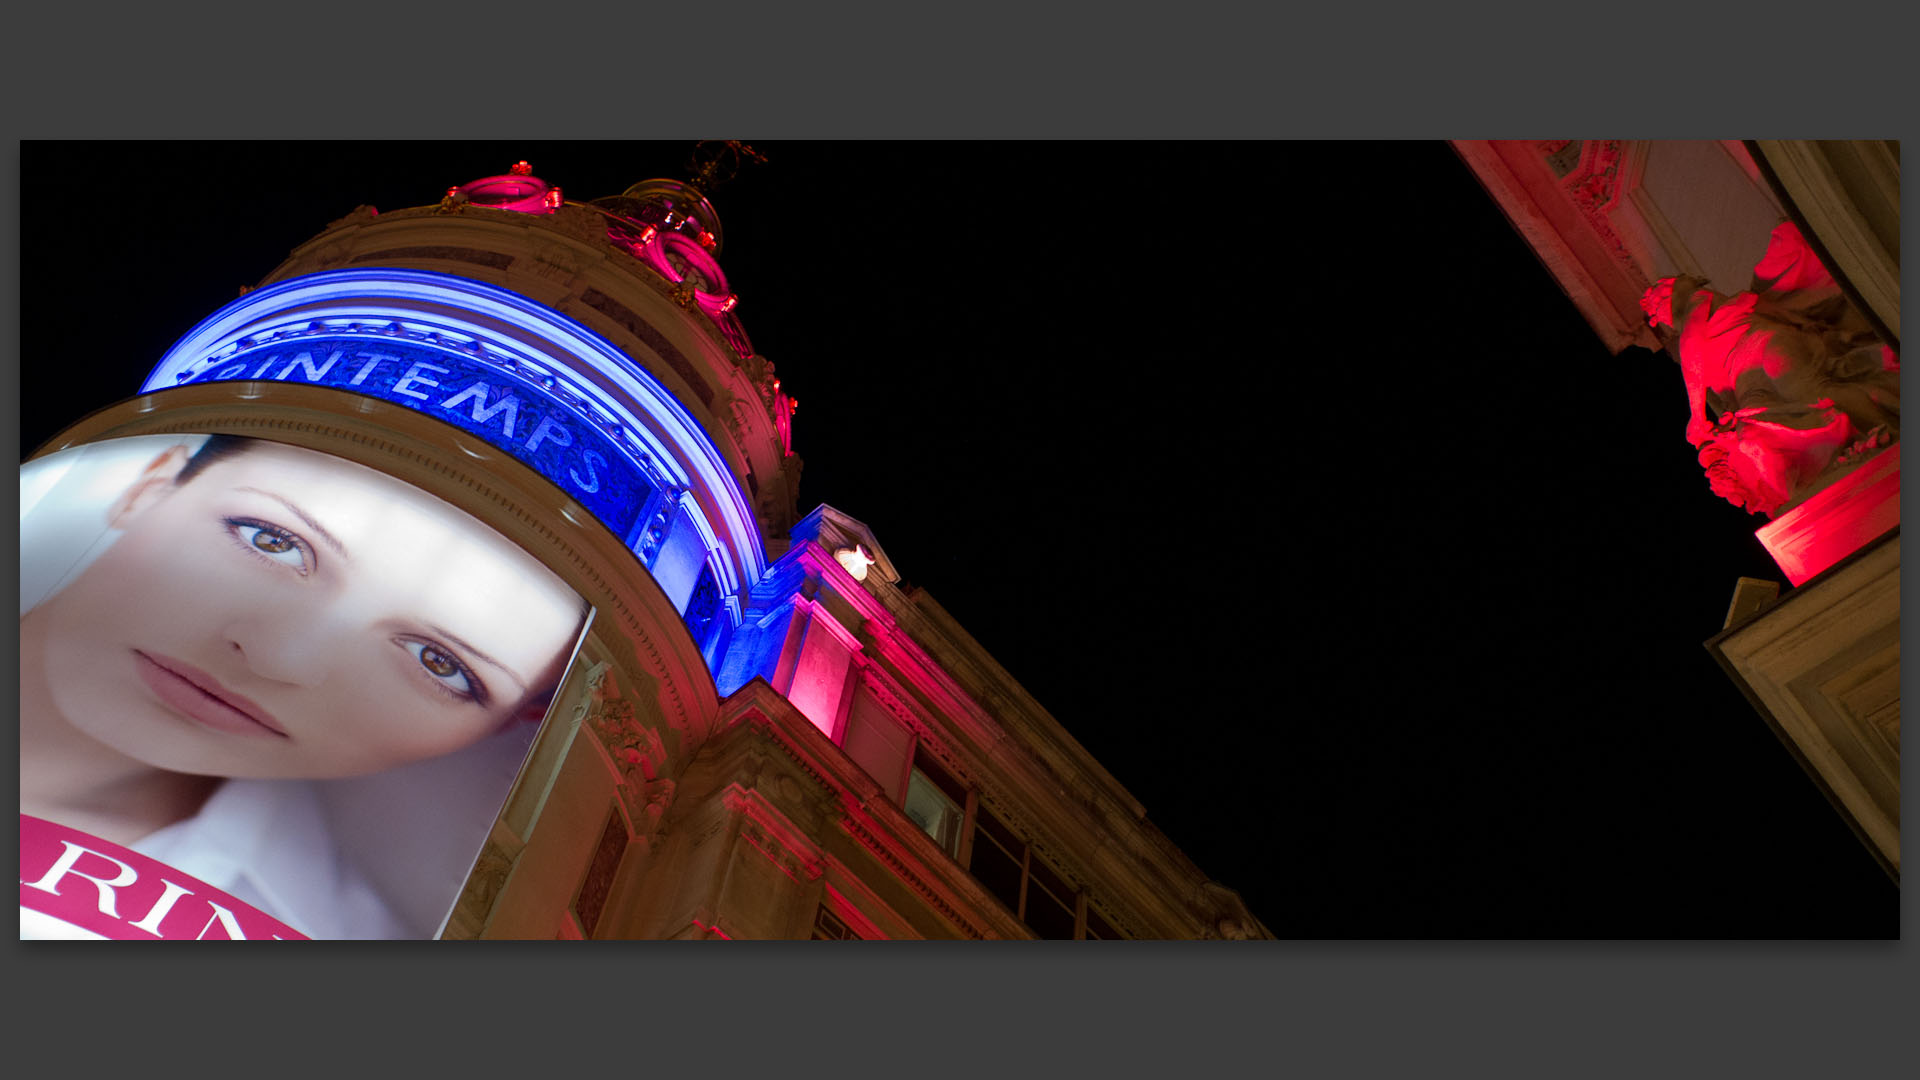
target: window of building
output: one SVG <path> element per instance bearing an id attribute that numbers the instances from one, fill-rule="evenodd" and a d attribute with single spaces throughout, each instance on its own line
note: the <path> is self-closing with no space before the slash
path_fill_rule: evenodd
<path id="1" fill-rule="evenodd" d="M 1116 930 L 1096 911 L 1089 907 L 1086 913 L 1085 940 L 1123 940 L 1125 936 Z"/>
<path id="2" fill-rule="evenodd" d="M 1078 892 L 1069 888 L 1061 877 L 1043 860 L 1030 852 L 1028 860 L 1028 878 L 1021 917 L 1042 939 L 1073 940 L 1077 937 L 1077 910 L 1080 899 Z"/>
<path id="3" fill-rule="evenodd" d="M 841 745 L 848 755 L 875 779 L 893 802 L 900 804 L 907 795 L 904 789 L 909 780 L 908 772 L 914 744 L 913 735 L 892 718 L 867 687 L 858 685 L 852 694 L 842 731 Z"/>
<path id="4" fill-rule="evenodd" d="M 907 815 L 1041 939 L 1115 939 L 1123 936 L 1088 908 L 1085 893 L 1072 888 L 1057 870 L 1048 864 L 1016 830 L 979 802 L 977 793 L 966 787 L 923 751 L 915 754 L 904 805 Z"/>
<path id="5" fill-rule="evenodd" d="M 855 932 L 827 907 L 823 905 L 817 909 L 811 936 L 811 940 L 861 940 L 860 935 Z"/>
<path id="6" fill-rule="evenodd" d="M 1069 886 L 1064 876 L 1034 852 L 1026 838 L 980 803 L 978 793 L 951 773 L 886 712 L 866 687 L 854 687 L 846 696 L 845 719 L 838 724 L 841 747 L 876 780 L 913 823 L 1042 939 L 1110 939 L 1124 937 L 1088 908 L 1086 894 Z"/>
<path id="7" fill-rule="evenodd" d="M 612 887 L 616 872 L 627 845 L 627 830 L 619 809 L 616 805 L 610 810 L 601 836 L 574 898 L 572 910 L 584 938 L 591 938 L 596 930 Z"/>
<path id="8" fill-rule="evenodd" d="M 949 856 L 959 859 L 962 853 L 961 843 L 966 827 L 966 791 L 952 777 L 923 754 L 917 754 L 909 778 L 903 808 L 910 819 L 931 836 Z"/>

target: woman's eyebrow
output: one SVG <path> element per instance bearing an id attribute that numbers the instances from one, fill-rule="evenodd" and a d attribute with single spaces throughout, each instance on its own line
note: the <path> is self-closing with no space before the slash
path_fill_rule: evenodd
<path id="1" fill-rule="evenodd" d="M 465 640 L 442 627 L 426 622 L 425 628 L 463 650 L 475 658 L 495 668 L 503 673 L 517 685 L 524 694 L 529 689 L 528 684 L 505 664 L 475 647 Z"/>
<path id="2" fill-rule="evenodd" d="M 322 525 L 293 502 L 275 493 L 252 487 L 242 487 L 236 490 L 249 492 L 264 496 L 280 503 L 293 513 L 324 541 L 344 558 L 348 554 L 344 544 L 335 537 Z"/>

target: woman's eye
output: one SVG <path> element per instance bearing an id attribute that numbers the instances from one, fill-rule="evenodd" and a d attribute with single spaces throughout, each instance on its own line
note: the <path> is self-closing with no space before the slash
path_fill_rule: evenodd
<path id="1" fill-rule="evenodd" d="M 484 693 L 477 680 L 460 660 L 448 651 L 429 641 L 400 639 L 398 643 L 415 658 L 422 668 L 447 690 L 463 698 L 480 700 Z"/>
<path id="2" fill-rule="evenodd" d="M 234 534 L 250 551 L 271 561 L 296 570 L 303 574 L 310 572 L 307 544 L 295 534 L 267 523 L 243 519 L 229 519 L 228 524 Z"/>

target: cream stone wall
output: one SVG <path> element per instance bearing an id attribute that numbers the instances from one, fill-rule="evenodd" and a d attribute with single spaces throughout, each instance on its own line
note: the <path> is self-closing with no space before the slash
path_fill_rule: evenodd
<path id="1" fill-rule="evenodd" d="M 1896 533 L 1710 640 L 1707 647 L 1759 709 L 1789 749 L 1897 882 L 1900 868 L 1900 684 L 1899 541 Z"/>

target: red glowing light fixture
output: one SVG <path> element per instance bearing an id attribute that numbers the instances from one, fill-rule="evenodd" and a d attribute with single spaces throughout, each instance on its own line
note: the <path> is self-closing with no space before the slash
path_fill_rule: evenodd
<path id="1" fill-rule="evenodd" d="M 521 160 L 514 164 L 510 169 L 510 175 L 532 175 L 532 168 L 529 162 L 525 160 Z"/>
<path id="2" fill-rule="evenodd" d="M 719 304 L 719 312 L 724 313 L 731 312 L 737 304 L 738 299 L 737 294 L 730 294 Z"/>
<path id="3" fill-rule="evenodd" d="M 544 197 L 544 205 L 549 209 L 558 209 L 562 204 L 562 189 L 558 186 L 550 187 Z"/>
<path id="4" fill-rule="evenodd" d="M 711 233 L 705 230 L 700 230 L 696 237 L 697 242 L 703 247 L 710 250 L 715 247 L 715 240 Z"/>

